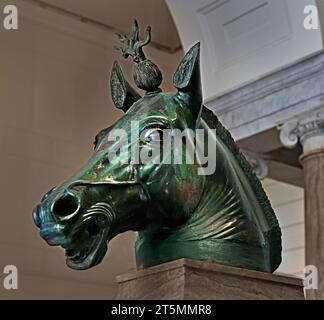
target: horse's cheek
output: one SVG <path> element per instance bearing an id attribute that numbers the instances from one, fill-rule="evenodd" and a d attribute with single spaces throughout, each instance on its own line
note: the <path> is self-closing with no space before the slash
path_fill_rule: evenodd
<path id="1" fill-rule="evenodd" d="M 191 180 L 184 180 L 180 181 L 175 179 L 169 186 L 167 190 L 167 194 L 164 194 L 165 198 L 164 200 L 169 209 L 171 207 L 171 213 L 181 216 L 181 221 L 185 217 L 190 215 L 197 205 L 201 196 L 201 184 L 197 181 L 189 179 Z"/>
<path id="2" fill-rule="evenodd" d="M 179 201 L 184 205 L 184 208 L 187 213 L 190 213 L 197 205 L 199 201 L 201 193 L 201 189 L 200 184 L 196 183 L 194 182 L 196 181 L 187 181 L 182 184 L 180 197 Z"/>

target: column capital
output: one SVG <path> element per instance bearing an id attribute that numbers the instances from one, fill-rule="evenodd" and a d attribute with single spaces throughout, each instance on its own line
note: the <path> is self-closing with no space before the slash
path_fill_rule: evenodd
<path id="1" fill-rule="evenodd" d="M 319 112 L 319 113 L 306 116 L 298 118 L 292 119 L 286 122 L 279 127 L 280 133 L 280 140 L 283 146 L 289 148 L 295 148 L 299 141 L 302 144 L 304 153 L 313 150 L 317 149 L 324 148 L 324 112 Z"/>
<path id="2" fill-rule="evenodd" d="M 259 155 L 250 151 L 244 150 L 242 150 L 242 152 L 254 171 L 257 176 L 260 180 L 265 179 L 268 174 L 268 166 L 266 160 L 264 159 Z"/>

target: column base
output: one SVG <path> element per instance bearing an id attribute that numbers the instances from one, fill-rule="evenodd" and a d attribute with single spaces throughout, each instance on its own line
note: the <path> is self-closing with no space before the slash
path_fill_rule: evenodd
<path id="1" fill-rule="evenodd" d="M 152 267 L 128 273 L 117 277 L 117 281 L 119 285 L 117 299 L 124 300 L 164 300 L 226 300 L 232 299 L 261 300 L 277 299 L 304 300 L 302 280 L 298 278 L 279 275 L 226 266 L 210 262 L 186 259 L 181 259 Z"/>

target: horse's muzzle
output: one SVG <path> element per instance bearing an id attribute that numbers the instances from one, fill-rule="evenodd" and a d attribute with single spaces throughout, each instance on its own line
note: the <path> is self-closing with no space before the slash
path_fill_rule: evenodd
<path id="1" fill-rule="evenodd" d="M 35 224 L 40 228 L 45 224 L 55 222 L 65 221 L 70 219 L 77 214 L 80 208 L 80 200 L 78 196 L 70 191 L 66 191 L 60 195 L 55 197 L 56 200 L 48 201 L 49 195 L 53 192 L 54 188 L 52 190 L 45 194 L 40 204 L 39 204 L 34 208 L 32 216 Z"/>
<path id="2" fill-rule="evenodd" d="M 40 235 L 49 245 L 56 246 L 62 246 L 66 251 L 66 261 L 69 267 L 76 269 L 87 269 L 99 263 L 105 255 L 107 248 L 106 242 L 109 237 L 110 226 L 114 218 L 114 213 L 111 207 L 108 203 L 95 203 L 86 208 L 85 206 L 88 202 L 87 198 L 82 197 L 77 191 L 69 189 L 52 190 L 46 194 L 38 205 L 34 209 L 32 214 L 34 222 L 40 230 Z M 83 205 L 81 209 L 81 197 L 83 202 Z"/>

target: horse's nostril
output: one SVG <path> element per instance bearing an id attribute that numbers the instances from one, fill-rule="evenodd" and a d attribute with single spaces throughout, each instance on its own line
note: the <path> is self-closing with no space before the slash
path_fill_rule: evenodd
<path id="1" fill-rule="evenodd" d="M 73 214 L 77 212 L 79 208 L 79 202 L 77 196 L 74 195 L 70 193 L 67 193 L 56 201 L 53 207 L 53 213 L 55 216 L 62 217 L 68 216 Z"/>

